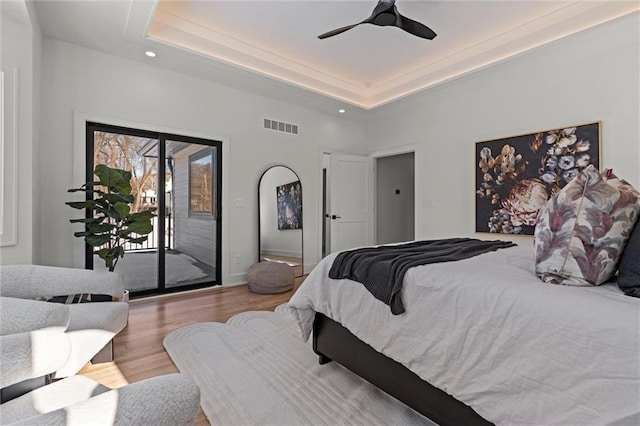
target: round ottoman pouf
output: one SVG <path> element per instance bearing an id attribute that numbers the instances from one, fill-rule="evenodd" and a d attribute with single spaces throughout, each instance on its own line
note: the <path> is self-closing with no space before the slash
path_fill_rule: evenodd
<path id="1" fill-rule="evenodd" d="M 251 266 L 247 274 L 248 286 L 251 291 L 260 294 L 272 294 L 285 292 L 293 288 L 295 277 L 294 269 L 286 263 L 272 262 L 260 262 Z"/>

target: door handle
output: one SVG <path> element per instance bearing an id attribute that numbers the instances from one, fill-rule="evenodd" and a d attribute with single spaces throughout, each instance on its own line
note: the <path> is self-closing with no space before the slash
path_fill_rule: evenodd
<path id="1" fill-rule="evenodd" d="M 335 215 L 331 215 L 331 219 L 334 220 L 341 218 L 341 216 Z"/>

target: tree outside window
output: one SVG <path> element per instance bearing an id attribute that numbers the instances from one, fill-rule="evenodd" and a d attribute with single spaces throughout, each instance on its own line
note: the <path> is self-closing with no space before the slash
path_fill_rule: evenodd
<path id="1" fill-rule="evenodd" d="M 135 200 L 130 208 L 132 213 L 147 210 L 152 210 L 156 208 L 156 200 L 144 196 L 144 194 L 156 193 L 157 172 L 157 156 L 146 156 L 140 153 L 151 147 L 157 147 L 158 140 L 116 133 L 101 131 L 94 131 L 93 166 L 101 164 L 109 167 L 129 171 L 132 175 L 130 182 Z M 95 181 L 99 178 L 94 175 Z"/>

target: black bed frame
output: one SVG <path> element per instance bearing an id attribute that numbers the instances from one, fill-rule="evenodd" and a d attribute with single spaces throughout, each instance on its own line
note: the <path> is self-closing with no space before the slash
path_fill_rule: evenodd
<path id="1" fill-rule="evenodd" d="M 400 401 L 442 426 L 451 425 L 488 425 L 492 424 L 477 414 L 473 409 L 423 380 L 401 364 L 378 352 L 355 336 L 343 326 L 322 314 L 316 313 L 313 328 L 313 351 L 319 355 L 320 364 L 324 364 L 334 360 Z"/>

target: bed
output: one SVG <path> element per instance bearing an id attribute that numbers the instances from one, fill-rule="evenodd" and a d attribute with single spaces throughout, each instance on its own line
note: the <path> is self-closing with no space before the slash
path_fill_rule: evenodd
<path id="1" fill-rule="evenodd" d="M 640 424 L 640 299 L 624 295 L 613 281 L 597 287 L 577 287 L 543 283 L 535 276 L 532 246 L 524 242 L 517 246 L 483 254 L 463 260 L 412 267 L 405 273 L 401 295 L 406 312 L 394 316 L 388 306 L 372 296 L 363 285 L 348 279 L 329 279 L 328 274 L 337 252 L 323 259 L 307 278 L 288 303 L 288 308 L 306 341 L 313 333 L 314 349 L 322 362 L 337 361 L 439 424 L 504 424 L 508 425 L 573 424 Z"/>

